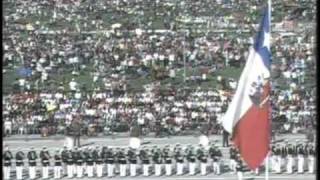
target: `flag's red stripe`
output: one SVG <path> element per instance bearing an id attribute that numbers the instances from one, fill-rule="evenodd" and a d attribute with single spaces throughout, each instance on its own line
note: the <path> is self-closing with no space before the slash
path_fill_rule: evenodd
<path id="1" fill-rule="evenodd" d="M 270 105 L 268 100 L 262 107 L 257 107 L 256 105 L 252 105 L 246 113 L 240 120 L 235 127 L 233 137 L 233 141 L 235 145 L 239 150 L 242 157 L 249 167 L 250 169 L 254 169 L 260 166 L 269 152 L 270 134 L 270 122 L 269 118 L 270 114 Z M 264 93 L 263 98 L 267 97 L 269 93 L 269 83 L 264 88 Z"/>

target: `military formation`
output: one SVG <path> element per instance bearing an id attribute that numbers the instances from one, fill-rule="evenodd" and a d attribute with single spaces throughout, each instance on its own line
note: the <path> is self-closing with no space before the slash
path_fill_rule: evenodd
<path id="1" fill-rule="evenodd" d="M 308 173 L 314 173 L 315 161 L 316 152 L 315 149 L 314 145 L 311 143 L 304 143 L 300 141 L 296 141 L 296 143 L 294 144 L 287 141 L 286 141 L 284 145 L 276 144 L 271 146 L 271 163 L 272 171 L 276 173 L 282 173 L 284 172 L 288 174 L 292 174 L 295 170 L 298 173 L 305 173 L 306 168 Z"/>
<path id="2" fill-rule="evenodd" d="M 72 178 L 111 177 L 118 176 L 122 177 L 129 176 L 133 177 L 138 175 L 147 176 L 167 176 L 176 175 L 180 176 L 185 174 L 194 175 L 198 174 L 205 175 L 212 173 L 216 175 L 220 175 L 222 171 L 225 172 L 222 162 L 223 156 L 221 151 L 217 146 L 213 144 L 206 148 L 201 145 L 195 146 L 189 145 L 183 148 L 180 144 L 176 144 L 173 148 L 168 145 L 161 148 L 157 146 L 150 148 L 144 146 L 139 149 L 127 148 L 129 149 L 108 147 L 88 147 L 69 149 L 65 148 L 56 150 L 52 155 L 45 146 L 39 154 L 31 147 L 29 152 L 25 153 L 19 150 L 14 154 L 10 151 L 9 147 L 5 147 L 3 158 L 4 164 L 4 179 L 25 179 L 22 172 L 27 171 L 28 179 L 36 179 L 39 172 L 42 179 L 51 179 L 49 178 L 59 179 L 63 177 Z M 309 144 L 297 144 L 294 146 L 288 143 L 284 146 L 276 145 L 272 145 L 271 166 L 273 171 L 280 174 L 284 170 L 288 173 L 293 173 L 295 166 L 298 173 L 303 173 L 307 163 L 307 169 L 309 173 L 314 173 L 315 158 L 315 151 L 313 145 Z M 233 174 L 237 174 L 238 178 L 242 180 L 242 173 L 246 168 L 236 148 L 230 147 L 230 157 L 224 157 L 224 159 L 229 158 L 229 169 Z M 49 172 L 53 170 L 53 175 Z"/>

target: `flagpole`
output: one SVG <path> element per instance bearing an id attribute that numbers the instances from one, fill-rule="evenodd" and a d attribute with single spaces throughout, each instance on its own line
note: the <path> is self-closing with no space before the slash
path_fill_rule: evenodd
<path id="1" fill-rule="evenodd" d="M 269 180 L 269 151 L 266 158 L 265 167 L 265 180 Z"/>

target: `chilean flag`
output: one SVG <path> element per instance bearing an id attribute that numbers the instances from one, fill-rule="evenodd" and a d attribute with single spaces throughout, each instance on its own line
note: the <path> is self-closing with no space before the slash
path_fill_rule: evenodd
<path id="1" fill-rule="evenodd" d="M 269 79 L 270 75 L 271 54 L 270 51 L 270 7 L 266 7 L 264 15 L 258 33 L 253 46 L 249 51 L 249 55 L 246 64 L 242 73 L 234 96 L 222 120 L 222 124 L 225 130 L 231 134 L 232 134 L 232 140 L 239 151 L 243 159 L 252 170 L 260 166 L 266 157 L 269 151 L 270 135 L 270 105 L 269 101 L 270 85 Z"/>

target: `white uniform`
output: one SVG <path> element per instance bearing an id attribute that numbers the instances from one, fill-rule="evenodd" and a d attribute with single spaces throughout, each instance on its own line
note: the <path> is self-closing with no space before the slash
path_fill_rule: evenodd
<path id="1" fill-rule="evenodd" d="M 292 169 L 293 163 L 293 159 L 292 155 L 288 155 L 287 160 L 287 164 L 286 169 L 288 174 L 291 174 L 293 172 Z"/>
<path id="2" fill-rule="evenodd" d="M 160 176 L 161 174 L 162 168 L 162 164 L 155 164 L 155 174 L 156 176 Z"/>
<path id="3" fill-rule="evenodd" d="M 86 168 L 87 166 L 87 173 L 88 177 L 93 177 L 93 167 L 95 166 L 91 165 L 87 165 Z"/>
<path id="4" fill-rule="evenodd" d="M 232 172 L 230 173 L 235 173 L 236 171 L 236 161 L 234 159 L 230 159 L 230 165 L 229 163 L 230 167 L 230 168 Z"/>
<path id="5" fill-rule="evenodd" d="M 7 166 L 3 166 L 4 179 L 10 179 L 11 165 L 12 165 L 11 160 L 13 157 L 11 152 L 7 149 L 4 153 L 4 158 L 5 158 L 4 162 L 6 165 Z"/>
<path id="6" fill-rule="evenodd" d="M 303 173 L 304 171 L 304 158 L 303 154 L 299 154 L 298 157 L 298 173 Z"/>
<path id="7" fill-rule="evenodd" d="M 172 174 L 172 164 L 165 164 L 165 167 L 166 175 L 169 176 Z"/>
<path id="8" fill-rule="evenodd" d="M 49 165 L 50 167 L 49 161 L 50 163 L 49 159 L 43 159 L 42 162 L 45 163 L 42 168 L 42 178 L 44 179 L 48 179 L 49 177 Z M 49 156 L 49 155 L 48 151 L 44 151 L 44 154 L 46 154 Z M 43 155 L 45 156 L 47 155 Z M 47 158 L 49 158 L 48 156 Z M 41 154 L 40 155 L 41 157 Z"/>
<path id="9" fill-rule="evenodd" d="M 130 164 L 130 176 L 136 176 L 136 164 Z"/>
<path id="10" fill-rule="evenodd" d="M 55 166 L 54 169 L 54 178 L 56 179 L 60 179 L 61 177 L 62 167 L 60 166 Z"/>
<path id="11" fill-rule="evenodd" d="M 22 179 L 23 170 L 23 166 L 17 166 L 16 169 L 16 174 L 17 180 L 22 180 L 23 178 Z"/>
<path id="12" fill-rule="evenodd" d="M 114 171 L 114 164 L 107 164 L 107 169 L 108 177 L 112 177 L 114 174 L 113 175 Z"/>
<path id="13" fill-rule="evenodd" d="M 143 176 L 149 176 L 149 166 L 151 165 L 147 164 L 143 164 Z"/>
<path id="14" fill-rule="evenodd" d="M 4 175 L 4 179 L 10 179 L 10 175 L 11 167 L 9 166 L 4 166 L 3 169 Z"/>
<path id="15" fill-rule="evenodd" d="M 179 163 L 178 161 L 177 166 L 177 175 L 182 175 L 183 173 L 184 164 L 183 163 Z"/>
<path id="16" fill-rule="evenodd" d="M 74 175 L 73 170 L 73 165 L 71 164 L 72 165 L 67 165 L 67 172 L 68 178 L 73 178 Z"/>
<path id="17" fill-rule="evenodd" d="M 200 167 L 201 165 L 201 175 L 205 175 L 208 173 L 206 171 L 207 167 L 207 163 L 201 162 Z"/>
<path id="18" fill-rule="evenodd" d="M 195 173 L 195 169 L 196 163 L 192 162 L 189 162 L 189 175 L 194 175 Z"/>
<path id="19" fill-rule="evenodd" d="M 314 155 L 309 155 L 308 158 L 308 162 L 309 160 L 308 165 L 308 172 L 310 173 L 314 173 Z"/>
<path id="20" fill-rule="evenodd" d="M 121 164 L 119 165 L 120 171 L 120 176 L 122 177 L 126 176 L 126 164 Z"/>
<path id="21" fill-rule="evenodd" d="M 276 155 L 276 159 L 275 157 L 276 161 L 276 168 L 275 166 L 276 173 L 281 173 L 281 169 L 282 161 L 281 155 Z"/>
<path id="22" fill-rule="evenodd" d="M 213 170 L 214 174 L 219 175 L 220 175 L 220 165 L 219 161 L 214 161 L 213 164 Z"/>
<path id="23" fill-rule="evenodd" d="M 102 164 L 97 164 L 96 169 L 97 177 L 102 177 L 103 173 L 103 169 L 104 165 Z"/>
<path id="24" fill-rule="evenodd" d="M 83 168 L 82 164 L 80 165 L 79 163 L 76 167 L 77 174 L 77 178 L 82 178 L 83 176 Z"/>

